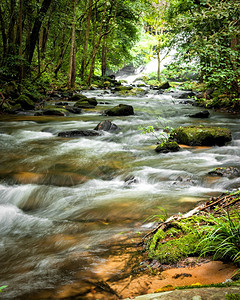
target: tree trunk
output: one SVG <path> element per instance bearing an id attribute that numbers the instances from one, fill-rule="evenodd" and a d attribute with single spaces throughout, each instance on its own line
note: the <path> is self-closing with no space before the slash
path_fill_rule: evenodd
<path id="1" fill-rule="evenodd" d="M 106 75 L 107 63 L 107 49 L 106 40 L 106 36 L 104 36 L 104 38 L 102 48 L 102 64 L 101 66 L 102 76 L 105 76 Z"/>
<path id="2" fill-rule="evenodd" d="M 19 18 L 19 51 L 20 61 L 21 59 L 20 64 L 20 71 L 19 78 L 21 84 L 23 77 L 23 70 L 22 53 L 23 55 L 22 46 L 22 41 L 23 25 L 23 19 L 22 21 L 23 13 L 23 0 L 20 0 Z"/>
<path id="3" fill-rule="evenodd" d="M 30 66 L 32 61 L 35 48 L 39 38 L 39 32 L 43 21 L 49 8 L 52 1 L 53 0 L 43 0 L 43 2 L 41 8 L 37 17 L 36 17 L 32 31 L 27 45 L 26 48 L 26 57 L 29 64 Z"/>
<path id="4" fill-rule="evenodd" d="M 6 55 L 7 49 L 7 40 L 6 29 L 3 17 L 3 14 L 0 6 L 0 17 L 1 31 L 2 35 L 3 47 L 3 54 L 2 59 L 3 61 Z"/>
<path id="5" fill-rule="evenodd" d="M 76 71 L 76 43 L 75 39 L 76 37 L 76 14 L 77 0 L 73 0 L 73 17 L 71 33 L 71 42 L 70 57 L 69 64 L 68 83 L 68 88 L 70 88 L 71 89 L 75 87 Z"/>
<path id="6" fill-rule="evenodd" d="M 87 53 L 89 40 L 90 26 L 91 21 L 92 9 L 93 0 L 89 0 L 89 8 L 87 20 L 87 24 L 85 38 L 85 43 L 83 51 L 83 55 L 81 67 L 80 73 L 81 75 L 81 79 L 84 79 L 85 71 L 86 67 Z"/>

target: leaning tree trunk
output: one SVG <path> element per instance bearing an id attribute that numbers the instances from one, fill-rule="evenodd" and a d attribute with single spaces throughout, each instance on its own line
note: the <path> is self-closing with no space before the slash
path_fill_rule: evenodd
<path id="1" fill-rule="evenodd" d="M 71 33 L 71 42 L 70 57 L 69 64 L 68 83 L 68 88 L 72 89 L 73 88 L 75 87 L 76 73 L 76 32 L 76 14 L 77 0 L 73 0 L 73 17 Z"/>
<path id="2" fill-rule="evenodd" d="M 29 64 L 30 65 L 31 65 L 35 48 L 37 43 L 39 39 L 39 32 L 43 21 L 49 8 L 52 1 L 53 0 L 44 0 L 43 2 L 40 10 L 37 17 L 36 17 L 32 31 L 28 42 L 26 48 L 26 57 Z"/>

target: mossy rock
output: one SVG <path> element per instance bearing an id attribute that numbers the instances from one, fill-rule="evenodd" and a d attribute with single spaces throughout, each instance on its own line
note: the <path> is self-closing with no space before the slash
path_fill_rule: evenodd
<path id="1" fill-rule="evenodd" d="M 188 126 L 186 127 L 180 127 L 172 131 L 170 138 L 176 141 L 177 143 L 192 146 L 224 146 L 224 145 L 232 140 L 231 133 L 230 129 L 217 127 L 194 126 Z"/>
<path id="2" fill-rule="evenodd" d="M 87 98 L 86 101 L 81 101 L 83 100 L 77 101 L 74 105 L 74 107 L 89 109 L 95 108 L 95 105 L 90 104 Z"/>
<path id="3" fill-rule="evenodd" d="M 97 106 L 98 103 L 95 97 L 91 97 L 93 98 L 87 98 L 86 101 L 88 101 L 89 104 L 95 106 Z"/>
<path id="4" fill-rule="evenodd" d="M 72 101 L 83 101 L 87 99 L 88 98 L 84 95 L 80 94 L 76 94 L 74 95 L 67 100 Z"/>
<path id="5" fill-rule="evenodd" d="M 172 86 L 168 83 L 170 82 L 166 82 L 164 83 L 163 83 L 159 85 L 159 89 L 167 89 L 171 87 Z"/>
<path id="6" fill-rule="evenodd" d="M 33 110 L 35 108 L 35 104 L 34 103 L 28 96 L 24 95 L 20 95 L 16 100 L 16 102 L 15 100 L 16 104 L 20 104 L 23 109 L 26 110 Z"/>
<path id="7" fill-rule="evenodd" d="M 129 91 L 133 89 L 133 87 L 131 86 L 117 86 L 116 88 L 115 86 L 115 91 L 119 91 L 117 92 L 122 91 Z"/>
<path id="8" fill-rule="evenodd" d="M 180 148 L 178 144 L 176 143 L 178 142 L 172 141 L 165 141 L 164 143 L 163 141 L 160 145 L 159 144 L 155 150 L 157 153 L 161 153 L 176 152 L 180 150 Z"/>
<path id="9" fill-rule="evenodd" d="M 124 96 L 131 96 L 144 95 L 146 93 L 144 89 L 138 88 L 134 88 L 130 90 L 123 90 L 118 92 L 119 95 Z"/>
<path id="10" fill-rule="evenodd" d="M 109 116 L 123 116 L 134 115 L 134 111 L 132 106 L 131 105 L 119 104 L 119 105 L 110 109 L 105 111 L 105 114 Z"/>
<path id="11" fill-rule="evenodd" d="M 51 107 L 47 107 L 43 110 L 35 113 L 35 116 L 65 116 L 69 114 L 69 113 L 66 109 L 60 108 Z"/>

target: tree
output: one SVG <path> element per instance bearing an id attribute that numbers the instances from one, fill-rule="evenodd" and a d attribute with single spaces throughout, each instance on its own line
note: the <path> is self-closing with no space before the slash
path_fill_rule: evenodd
<path id="1" fill-rule="evenodd" d="M 77 0 L 73 0 L 73 15 L 71 33 L 71 40 L 70 57 L 69 64 L 68 83 L 68 88 L 73 88 L 75 87 L 76 71 L 76 42 L 75 38 L 76 26 L 76 16 L 77 4 Z"/>
<path id="2" fill-rule="evenodd" d="M 199 62 L 202 80 L 210 87 L 217 88 L 223 92 L 228 94 L 230 98 L 234 98 L 240 94 L 239 86 L 240 72 L 239 47 L 240 20 L 240 2 L 232 0 L 228 1 L 212 0 L 202 0 L 198 1 L 190 0 L 186 1 L 180 0 L 172 0 L 168 9 L 168 20 L 171 25 L 171 30 L 175 33 L 178 40 L 178 46 L 183 57 L 197 60 Z"/>

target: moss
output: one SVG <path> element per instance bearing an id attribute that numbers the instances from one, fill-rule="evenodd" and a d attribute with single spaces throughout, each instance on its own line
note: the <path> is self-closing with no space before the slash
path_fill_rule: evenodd
<path id="1" fill-rule="evenodd" d="M 200 237 L 204 235 L 205 231 L 209 229 L 209 221 L 207 217 L 203 216 L 195 216 L 183 219 L 177 222 L 178 221 L 173 222 L 170 227 L 164 230 L 160 229 L 156 232 L 148 242 L 147 245 L 148 254 L 149 258 L 159 260 L 161 264 L 172 264 L 177 262 L 181 259 L 185 257 L 197 255 L 199 254 L 201 249 L 198 245 Z"/>
<path id="2" fill-rule="evenodd" d="M 130 90 L 124 90 L 118 91 L 118 94 L 122 96 L 130 96 L 143 95 L 145 94 L 145 90 L 140 88 L 133 88 Z"/>
<path id="3" fill-rule="evenodd" d="M 176 152 L 180 150 L 180 148 L 178 144 L 176 143 L 178 142 L 172 141 L 166 141 L 162 142 L 160 145 L 159 144 L 155 150 L 157 153 L 161 153 Z"/>
<path id="4" fill-rule="evenodd" d="M 117 86 L 116 88 L 115 86 L 115 91 L 129 91 L 133 89 L 133 87 L 131 86 Z"/>
<path id="5" fill-rule="evenodd" d="M 188 126 L 186 127 L 180 127 L 176 129 L 171 133 L 170 137 L 179 143 L 182 144 L 193 146 L 212 146 L 216 145 L 221 146 L 225 145 L 227 142 L 231 141 L 231 132 L 229 129 L 225 128 L 216 127 L 194 126 Z"/>
<path id="6" fill-rule="evenodd" d="M 35 108 L 35 104 L 34 103 L 28 96 L 24 95 L 20 95 L 16 100 L 16 103 L 21 105 L 22 108 L 28 110 L 34 109 Z"/>

